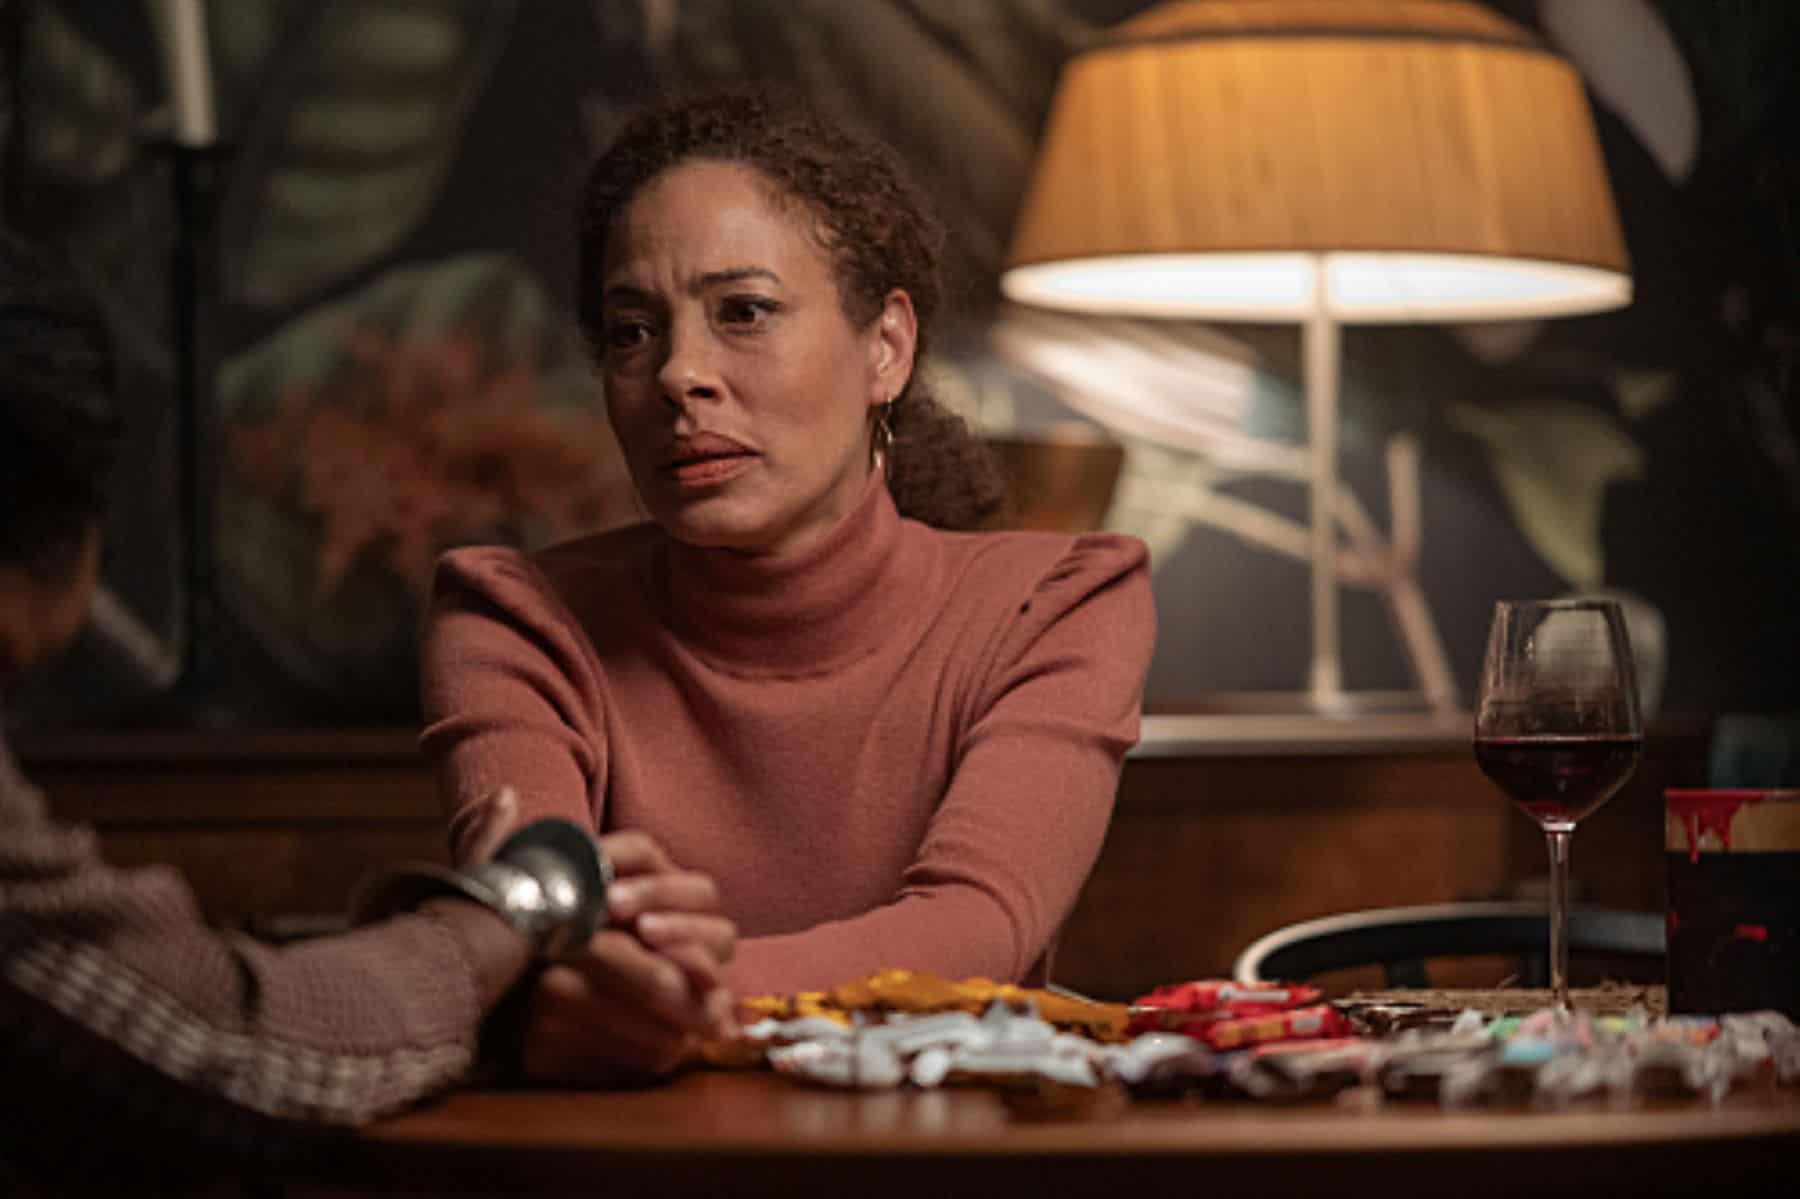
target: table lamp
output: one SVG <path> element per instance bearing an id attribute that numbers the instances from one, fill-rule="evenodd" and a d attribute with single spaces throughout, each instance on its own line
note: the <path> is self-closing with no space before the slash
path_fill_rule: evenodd
<path id="1" fill-rule="evenodd" d="M 1344 710 L 1337 600 L 1337 397 L 1342 323 L 1462 322 L 1569 315 L 1621 307 L 1632 298 L 1628 261 L 1589 108 L 1576 70 L 1525 28 L 1465 0 L 1184 0 L 1159 6 L 1121 24 L 1069 60 L 1060 78 L 1001 281 L 1005 296 L 1020 303 L 1118 315 L 1300 323 L 1310 465 L 1311 701 L 1320 711 Z M 1451 704 L 1447 668 L 1424 688 L 1435 707 Z"/>

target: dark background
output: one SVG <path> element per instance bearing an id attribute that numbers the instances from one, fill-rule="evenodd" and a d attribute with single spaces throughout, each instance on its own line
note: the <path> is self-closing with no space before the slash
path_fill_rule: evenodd
<path id="1" fill-rule="evenodd" d="M 1119 0 L 864 0 L 851 4 L 734 0 L 225 0 L 211 4 L 212 55 L 225 145 L 215 164 L 217 274 L 200 296 L 219 372 L 204 409 L 220 450 L 210 546 L 219 568 L 208 715 L 251 725 L 403 724 L 413 719 L 413 639 L 432 552 L 491 537 L 535 544 L 635 515 L 571 321 L 574 192 L 583 168 L 631 104 L 663 88 L 746 77 L 778 79 L 893 141 L 915 167 L 952 225 L 958 316 L 941 343 L 949 379 L 995 432 L 1030 432 L 1076 416 L 992 350 L 985 332 L 1005 317 L 994 282 L 1060 62 L 1093 31 L 1147 5 Z M 1780 0 L 1510 0 L 1492 5 L 1565 51 L 1587 76 L 1636 277 L 1629 310 L 1522 329 L 1503 353 L 1453 328 L 1348 329 L 1345 335 L 1345 475 L 1378 523 L 1386 522 L 1381 445 L 1399 431 L 1420 439 L 1425 493 L 1421 581 L 1466 701 L 1493 599 L 1603 588 L 1636 596 L 1667 625 L 1665 712 L 1800 710 L 1800 86 L 1800 6 Z M 98 0 L 8 0 L 4 21 L 6 221 L 64 247 L 110 309 L 126 363 L 129 445 L 106 579 L 123 608 L 172 653 L 184 604 L 170 260 L 177 238 L 167 151 L 159 147 L 162 71 L 143 7 Z M 1109 523 L 1152 540 L 1161 631 L 1147 701 L 1174 710 L 1221 692 L 1300 688 L 1308 655 L 1305 563 L 1251 546 L 1227 529 L 1115 506 Z M 161 679 L 91 632 L 66 664 L 33 684 L 13 714 L 51 725 L 120 725 L 182 710 L 161 700 Z M 1294 329 L 1231 328 L 1260 367 L 1244 427 L 1275 442 L 1301 439 Z M 1410 675 L 1378 596 L 1344 591 L 1345 682 L 1353 688 L 1409 687 Z M 1124 439 L 1128 476 L 1203 485 L 1297 518 L 1305 506 L 1298 486 L 1214 473 L 1208 465 Z"/>

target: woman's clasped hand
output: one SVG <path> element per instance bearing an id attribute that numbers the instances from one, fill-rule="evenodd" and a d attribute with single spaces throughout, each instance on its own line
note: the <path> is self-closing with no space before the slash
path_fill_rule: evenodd
<path id="1" fill-rule="evenodd" d="M 545 968 L 524 1004 L 520 1067 L 526 1078 L 562 1082 L 607 1081 L 666 1073 L 688 1061 L 703 1040 L 730 1036 L 735 1031 L 734 998 L 723 977 L 738 937 L 734 923 L 719 911 L 717 888 L 708 876 L 677 867 L 651 837 L 635 830 L 601 836 L 600 844 L 616 875 L 608 891 L 608 923 L 590 939 L 585 952 Z"/>

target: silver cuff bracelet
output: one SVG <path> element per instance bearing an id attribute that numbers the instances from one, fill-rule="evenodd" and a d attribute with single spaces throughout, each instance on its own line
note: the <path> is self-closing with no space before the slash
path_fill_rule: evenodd
<path id="1" fill-rule="evenodd" d="M 611 866 L 593 838 L 570 822 L 547 818 L 520 829 L 502 844 L 491 860 L 463 870 L 430 863 L 408 863 L 386 868 L 366 878 L 354 890 L 350 906 L 351 924 L 359 926 L 411 909 L 430 898 L 445 896 L 466 898 L 495 912 L 531 944 L 538 958 L 552 959 L 578 952 L 607 919 L 607 889 L 613 878 Z"/>

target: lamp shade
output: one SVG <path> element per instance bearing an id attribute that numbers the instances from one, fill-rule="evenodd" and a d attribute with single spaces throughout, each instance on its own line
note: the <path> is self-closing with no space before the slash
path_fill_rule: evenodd
<path id="1" fill-rule="evenodd" d="M 1285 321 L 1319 310 L 1343 322 L 1456 321 L 1566 315 L 1623 306 L 1631 296 L 1628 259 L 1579 74 L 1523 27 L 1463 0 L 1187 0 L 1158 7 L 1124 23 L 1070 60 L 1063 72 L 1001 282 L 1009 299 L 1046 306 L 1135 315 Z"/>

